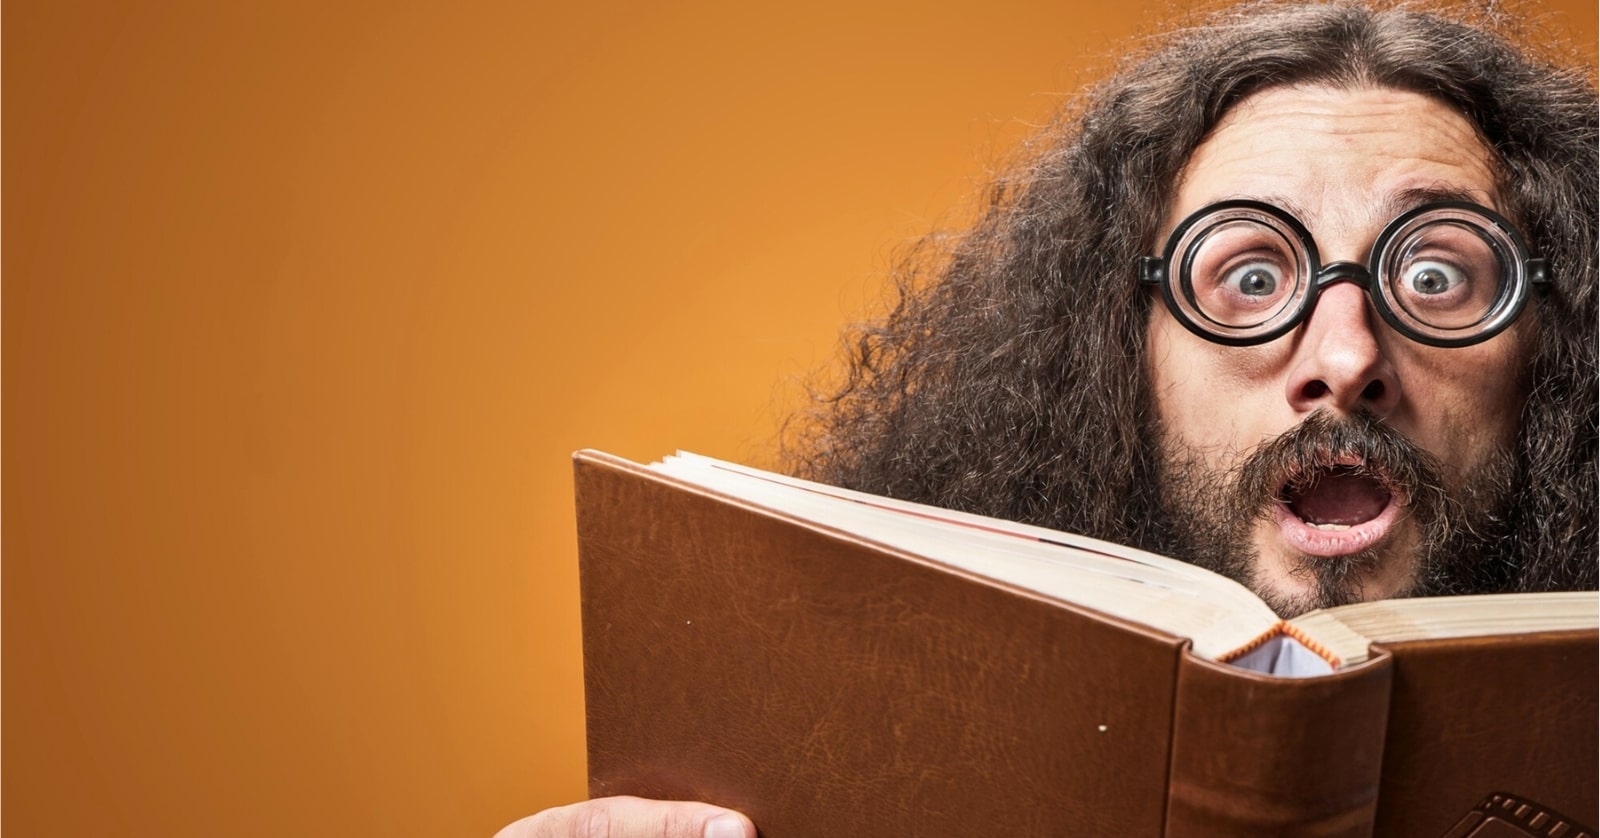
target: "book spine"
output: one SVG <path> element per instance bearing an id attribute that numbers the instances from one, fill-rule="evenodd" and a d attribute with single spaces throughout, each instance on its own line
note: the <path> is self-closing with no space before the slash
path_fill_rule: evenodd
<path id="1" fill-rule="evenodd" d="M 1286 678 L 1263 675 L 1187 655 L 1179 663 L 1176 709 L 1174 716 L 1165 835 L 1178 837 L 1255 835 L 1300 836 L 1366 836 L 1372 833 L 1378 798 L 1392 671 L 1391 659 L 1384 655 L 1346 671 L 1315 678 Z"/>

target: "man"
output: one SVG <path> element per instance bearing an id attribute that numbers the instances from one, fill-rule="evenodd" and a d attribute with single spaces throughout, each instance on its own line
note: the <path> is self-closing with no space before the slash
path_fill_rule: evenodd
<path id="1" fill-rule="evenodd" d="M 1029 164 L 997 184 L 989 211 L 952 247 L 907 267 L 900 306 L 860 336 L 847 379 L 803 425 L 792 447 L 797 472 L 840 485 L 1072 530 L 1182 557 L 1243 580 L 1284 615 L 1348 601 L 1440 593 L 1586 588 L 1596 586 L 1596 104 L 1584 78 L 1539 64 L 1481 27 L 1408 12 L 1336 6 L 1252 6 L 1162 40 L 1160 52 L 1131 64 L 1047 131 Z M 619 798 L 554 809 L 507 828 L 503 835 L 755 835 L 746 818 L 713 807 Z"/>

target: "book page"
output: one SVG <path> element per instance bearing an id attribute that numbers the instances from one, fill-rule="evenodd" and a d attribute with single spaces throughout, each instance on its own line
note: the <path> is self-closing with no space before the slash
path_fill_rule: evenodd
<path id="1" fill-rule="evenodd" d="M 1190 639 L 1194 654 L 1217 660 L 1263 635 L 1279 621 L 1276 615 L 1255 595 L 1236 582 L 1193 565 L 1119 545 L 1043 528 L 861 493 L 792 478 L 683 452 L 650 467 L 682 480 L 921 557 Z"/>
<path id="2" fill-rule="evenodd" d="M 1600 597 L 1593 591 L 1478 595 L 1384 600 L 1360 603 L 1311 612 L 1291 622 L 1319 636 L 1341 629 L 1367 638 L 1372 642 L 1392 642 L 1577 629 L 1600 628 Z"/>
<path id="3" fill-rule="evenodd" d="M 1448 597 L 1375 601 L 1312 612 L 1284 623 L 1258 597 L 1237 582 L 1191 564 L 1128 547 L 1055 530 L 842 489 L 682 452 L 650 466 L 652 470 L 758 506 L 967 572 L 1189 639 L 1195 655 L 1265 673 L 1294 677 L 1322 674 L 1366 661 L 1373 642 L 1455 637 L 1595 627 L 1600 621 L 1600 596 L 1593 592 Z"/>

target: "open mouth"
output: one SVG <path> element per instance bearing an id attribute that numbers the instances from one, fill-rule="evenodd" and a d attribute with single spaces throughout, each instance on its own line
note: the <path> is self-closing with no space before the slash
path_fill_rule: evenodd
<path id="1" fill-rule="evenodd" d="M 1282 496 L 1284 502 L 1292 512 L 1309 525 L 1325 531 L 1338 531 L 1373 520 L 1392 502 L 1392 492 L 1378 477 L 1359 467 L 1342 465 L 1315 472 L 1298 484 L 1286 484 Z"/>
<path id="2" fill-rule="evenodd" d="M 1273 516 L 1290 545 L 1307 554 L 1324 556 L 1345 555 L 1367 549 L 1384 539 L 1397 519 L 1400 505 L 1397 494 L 1381 471 L 1358 463 L 1342 463 L 1322 466 L 1292 476 L 1284 482 L 1273 505 Z"/>

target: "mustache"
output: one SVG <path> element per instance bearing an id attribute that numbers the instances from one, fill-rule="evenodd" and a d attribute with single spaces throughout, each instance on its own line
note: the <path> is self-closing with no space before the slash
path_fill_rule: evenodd
<path id="1" fill-rule="evenodd" d="M 1413 523 L 1416 575 L 1405 596 L 1447 593 L 1482 593 L 1507 589 L 1517 568 L 1506 556 L 1515 554 L 1508 511 L 1523 477 L 1513 451 L 1505 449 L 1459 473 L 1370 411 L 1351 415 L 1319 410 L 1280 435 L 1266 439 L 1223 468 L 1208 465 L 1202 453 L 1177 441 L 1164 430 L 1156 484 L 1161 492 L 1160 542 L 1165 551 L 1255 588 L 1278 613 L 1288 615 L 1362 599 L 1363 577 L 1378 569 L 1390 554 L 1377 547 L 1351 555 L 1303 560 L 1288 555 L 1290 574 L 1314 580 L 1308 594 L 1282 598 L 1259 589 L 1251 533 L 1263 519 L 1272 520 L 1280 503 L 1294 507 L 1318 481 L 1331 477 L 1346 485 L 1362 477 L 1384 490 L 1403 518 Z"/>
<path id="2" fill-rule="evenodd" d="M 1368 410 L 1341 416 L 1325 409 L 1312 413 L 1298 425 L 1259 446 L 1238 465 L 1234 484 L 1236 508 L 1252 510 L 1264 517 L 1273 503 L 1285 502 L 1334 469 L 1369 479 L 1384 488 L 1408 513 L 1427 526 L 1448 518 L 1449 495 L 1444 484 L 1444 468 L 1437 458 Z"/>

